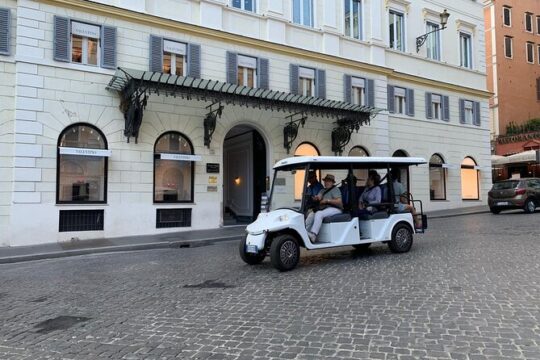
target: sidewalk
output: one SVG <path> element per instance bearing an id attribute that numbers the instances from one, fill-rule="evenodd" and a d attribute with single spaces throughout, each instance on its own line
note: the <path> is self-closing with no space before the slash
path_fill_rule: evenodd
<path id="1" fill-rule="evenodd" d="M 135 236 L 89 240 L 61 243 L 55 243 L 31 246 L 11 247 L 0 247 L 0 264 L 82 255 L 99 253 L 167 248 L 195 247 L 208 245 L 216 242 L 238 240 L 245 234 L 245 226 L 235 226 L 216 229 L 178 232 L 157 235 Z M 474 207 L 435 211 L 427 213 L 429 219 L 443 218 L 489 212 L 489 208 L 485 206 Z"/>

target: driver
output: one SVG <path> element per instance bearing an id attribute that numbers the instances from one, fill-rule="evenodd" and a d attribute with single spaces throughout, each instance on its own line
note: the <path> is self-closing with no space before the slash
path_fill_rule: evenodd
<path id="1" fill-rule="evenodd" d="M 343 205 L 340 191 L 335 184 L 335 177 L 331 174 L 327 174 L 323 179 L 325 188 L 320 191 L 317 195 L 313 197 L 313 201 L 319 201 L 319 205 L 318 210 L 309 214 L 306 220 L 306 227 L 310 241 L 315 244 L 316 239 L 324 218 L 330 216 L 341 213 L 343 208 Z"/>

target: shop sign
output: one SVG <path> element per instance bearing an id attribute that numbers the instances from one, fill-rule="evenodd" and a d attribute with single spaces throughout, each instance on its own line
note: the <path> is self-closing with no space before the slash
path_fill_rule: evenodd
<path id="1" fill-rule="evenodd" d="M 100 37 L 100 27 L 98 26 L 77 22 L 72 22 L 72 34 L 77 35 L 84 37 L 99 39 Z"/>
<path id="2" fill-rule="evenodd" d="M 206 172 L 209 173 L 218 173 L 220 172 L 220 168 L 219 163 L 207 163 L 206 166 Z"/>
<path id="3" fill-rule="evenodd" d="M 207 186 L 207 192 L 217 192 L 217 186 Z"/>
<path id="4" fill-rule="evenodd" d="M 199 155 L 178 154 L 163 153 L 161 154 L 160 155 L 160 159 L 165 160 L 188 161 L 199 161 L 203 158 Z"/>
<path id="5" fill-rule="evenodd" d="M 218 180 L 218 177 L 216 176 L 209 176 L 208 179 L 208 183 L 211 184 L 217 184 Z"/>
<path id="6" fill-rule="evenodd" d="M 60 147 L 60 154 L 65 155 L 74 155 L 85 156 L 106 157 L 110 157 L 112 153 L 112 150 L 102 149 L 80 148 L 64 147 Z"/>

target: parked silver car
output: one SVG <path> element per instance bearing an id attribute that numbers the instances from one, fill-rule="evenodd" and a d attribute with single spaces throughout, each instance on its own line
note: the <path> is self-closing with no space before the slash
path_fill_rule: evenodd
<path id="1" fill-rule="evenodd" d="M 522 178 L 520 179 L 513 179 L 505 180 L 500 182 L 494 183 L 492 188 L 488 193 L 488 204 L 492 213 L 497 214 L 502 210 L 522 209 L 527 213 L 534 213 L 535 209 L 540 206 L 540 178 Z"/>

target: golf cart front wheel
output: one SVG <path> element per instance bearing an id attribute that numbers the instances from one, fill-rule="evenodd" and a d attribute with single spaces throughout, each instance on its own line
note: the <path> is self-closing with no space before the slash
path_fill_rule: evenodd
<path id="1" fill-rule="evenodd" d="M 277 269 L 281 271 L 288 271 L 294 269 L 297 265 L 299 261 L 300 255 L 300 248 L 297 239 L 291 235 L 286 234 L 277 236 L 273 239 L 270 248 L 270 252 L 271 262 L 273 266 Z"/>
<path id="2" fill-rule="evenodd" d="M 392 232 L 392 238 L 388 244 L 391 251 L 395 253 L 401 253 L 408 252 L 412 246 L 413 240 L 413 236 L 412 229 L 407 225 L 402 223 L 395 226 Z"/>
<path id="3" fill-rule="evenodd" d="M 266 255 L 265 251 L 264 249 L 258 253 L 257 254 L 251 253 L 246 252 L 246 246 L 247 234 L 240 242 L 239 246 L 239 250 L 240 256 L 244 262 L 250 265 L 255 265 L 261 263 L 264 259 Z"/>

